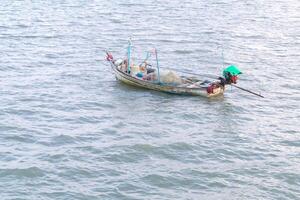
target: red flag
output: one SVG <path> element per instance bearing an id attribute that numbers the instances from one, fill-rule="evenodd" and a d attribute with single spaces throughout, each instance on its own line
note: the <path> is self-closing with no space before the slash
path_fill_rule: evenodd
<path id="1" fill-rule="evenodd" d="M 112 61 L 113 60 L 113 56 L 109 53 L 107 53 L 106 61 L 107 60 L 108 61 Z"/>

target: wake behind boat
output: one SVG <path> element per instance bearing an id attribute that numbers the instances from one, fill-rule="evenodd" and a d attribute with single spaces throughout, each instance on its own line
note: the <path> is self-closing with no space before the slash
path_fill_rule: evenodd
<path id="1" fill-rule="evenodd" d="M 225 85 L 232 84 L 236 84 L 237 79 L 239 74 L 241 74 L 240 70 L 236 67 L 232 65 L 226 68 L 223 72 L 224 77 L 220 77 L 214 80 L 201 80 L 195 77 L 183 76 L 179 76 L 175 71 L 165 70 L 164 71 L 160 70 L 159 65 L 158 58 L 156 49 L 154 52 L 156 60 L 156 67 L 152 67 L 153 65 L 147 62 L 150 56 L 151 56 L 151 52 L 148 52 L 145 60 L 141 64 L 137 65 L 132 63 L 131 56 L 131 41 L 129 44 L 127 51 L 127 58 L 121 59 L 114 59 L 111 53 L 106 52 L 107 55 L 106 60 L 109 61 L 113 71 L 117 79 L 123 83 L 143 88 L 155 90 L 169 93 L 185 95 L 194 95 L 208 97 L 218 96 L 223 94 L 225 90 Z"/>

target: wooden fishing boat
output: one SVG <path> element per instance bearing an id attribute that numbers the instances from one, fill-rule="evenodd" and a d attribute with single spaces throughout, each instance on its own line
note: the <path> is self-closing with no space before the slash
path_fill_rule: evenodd
<path id="1" fill-rule="evenodd" d="M 227 73 L 227 78 L 220 77 L 214 80 L 201 80 L 195 77 L 181 76 L 177 75 L 176 72 L 170 71 L 164 74 L 160 71 L 158 63 L 157 55 L 157 51 L 155 51 L 157 64 L 157 68 L 153 68 L 152 65 L 148 65 L 145 61 L 141 64 L 136 66 L 130 63 L 130 53 L 131 43 L 129 43 L 127 58 L 123 59 L 114 59 L 111 53 L 106 52 L 107 54 L 106 60 L 110 63 L 112 69 L 116 77 L 116 79 L 126 84 L 138 87 L 159 91 L 175 94 L 186 95 L 190 95 L 208 97 L 212 97 L 222 95 L 224 94 L 226 84 L 236 83 L 237 75 L 241 73 L 235 66 L 231 66 L 227 68 L 227 71 L 224 70 L 225 76 Z"/>
<path id="2" fill-rule="evenodd" d="M 126 84 L 134 86 L 153 90 L 176 94 L 187 95 L 193 95 L 209 97 L 221 95 L 223 94 L 225 87 L 220 84 L 217 82 L 212 82 L 208 84 L 208 82 L 201 81 L 197 79 L 185 77 L 181 77 L 183 83 L 178 85 L 170 84 L 159 82 L 156 80 L 144 80 L 138 77 L 132 75 L 126 72 L 122 71 L 111 61 L 110 62 L 111 66 L 114 73 L 117 79 L 122 82 Z M 212 92 L 208 92 L 208 88 L 210 88 L 210 90 Z"/>

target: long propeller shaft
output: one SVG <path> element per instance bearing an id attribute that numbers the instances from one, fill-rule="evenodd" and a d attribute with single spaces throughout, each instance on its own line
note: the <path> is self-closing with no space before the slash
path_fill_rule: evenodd
<path id="1" fill-rule="evenodd" d="M 259 94 L 244 88 L 231 84 L 233 86 L 237 88 L 247 92 L 253 94 L 262 98 L 263 98 L 265 97 Z"/>

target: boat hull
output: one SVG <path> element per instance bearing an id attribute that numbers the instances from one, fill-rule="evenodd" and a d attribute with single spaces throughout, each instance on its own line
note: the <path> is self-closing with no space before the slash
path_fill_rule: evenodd
<path id="1" fill-rule="evenodd" d="M 224 91 L 224 87 L 222 86 L 218 88 L 214 89 L 213 93 L 208 94 L 206 88 L 196 88 L 180 87 L 161 84 L 149 81 L 142 80 L 131 76 L 121 71 L 111 62 L 111 66 L 117 79 L 123 83 L 137 87 L 149 89 L 168 93 L 183 95 L 201 96 L 206 97 L 211 97 L 216 96 L 223 95 Z"/>

